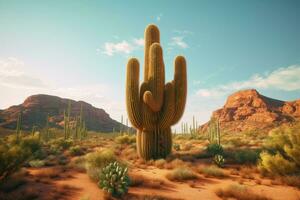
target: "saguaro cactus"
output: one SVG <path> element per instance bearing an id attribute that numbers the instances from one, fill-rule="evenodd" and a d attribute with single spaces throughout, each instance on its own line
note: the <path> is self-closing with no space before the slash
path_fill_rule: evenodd
<path id="1" fill-rule="evenodd" d="M 174 78 L 172 81 L 165 84 L 165 73 L 162 49 L 160 45 L 160 38 L 159 29 L 154 25 L 149 25 L 145 31 L 145 51 L 144 74 L 144 80 L 140 86 L 139 81 L 139 61 L 135 58 L 131 58 L 128 62 L 127 66 L 126 89 L 126 100 L 128 116 L 131 123 L 137 130 L 137 145 L 138 155 L 145 160 L 162 158 L 167 156 L 171 152 L 172 142 L 171 126 L 177 123 L 183 114 L 186 101 L 187 91 L 187 83 L 186 62 L 184 56 L 177 56 L 175 60 L 175 71 Z"/>

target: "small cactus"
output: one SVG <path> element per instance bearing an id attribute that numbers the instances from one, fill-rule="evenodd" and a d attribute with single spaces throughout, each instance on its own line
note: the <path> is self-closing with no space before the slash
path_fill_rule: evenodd
<path id="1" fill-rule="evenodd" d="M 173 143 L 173 146 L 174 150 L 179 151 L 180 149 L 180 145 L 175 143 L 174 145 Z"/>
<path id="2" fill-rule="evenodd" d="M 109 193 L 114 197 L 120 197 L 125 194 L 127 193 L 130 181 L 129 179 L 128 172 L 128 168 L 126 167 L 121 166 L 117 161 L 110 163 L 105 167 L 101 170 L 100 180 L 98 184 L 100 188 Z"/>
<path id="3" fill-rule="evenodd" d="M 225 162 L 225 160 L 223 156 L 219 154 L 215 155 L 213 160 L 215 164 L 219 167 L 223 167 Z"/>

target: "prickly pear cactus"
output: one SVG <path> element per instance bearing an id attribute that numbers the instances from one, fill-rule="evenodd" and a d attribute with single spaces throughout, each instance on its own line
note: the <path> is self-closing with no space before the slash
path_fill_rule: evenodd
<path id="1" fill-rule="evenodd" d="M 122 167 L 118 162 L 109 163 L 109 164 L 101 170 L 100 180 L 98 184 L 100 188 L 101 188 L 115 197 L 120 197 L 125 194 L 127 193 L 130 181 L 128 175 L 128 170 L 126 167 Z"/>
<path id="2" fill-rule="evenodd" d="M 127 64 L 126 91 L 126 101 L 128 116 L 132 124 L 137 130 L 137 147 L 138 155 L 145 160 L 163 158 L 167 156 L 171 152 L 172 146 L 171 126 L 177 123 L 183 114 L 186 101 L 187 91 L 187 82 L 186 61 L 183 56 L 177 56 L 174 63 L 175 67 L 174 79 L 172 81 L 165 84 L 165 73 L 162 48 L 160 44 L 160 36 L 159 29 L 154 25 L 149 25 L 145 31 L 145 48 L 144 71 L 144 80 L 140 85 L 139 78 L 139 71 L 140 69 L 138 60 L 135 58 L 130 59 Z"/>

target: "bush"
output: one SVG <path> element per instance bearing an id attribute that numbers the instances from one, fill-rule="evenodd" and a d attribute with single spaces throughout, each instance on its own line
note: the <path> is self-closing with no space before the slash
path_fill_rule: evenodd
<path id="1" fill-rule="evenodd" d="M 103 149 L 105 150 L 90 153 L 85 156 L 86 164 L 86 169 L 88 174 L 92 180 L 97 181 L 99 180 L 99 174 L 101 174 L 101 169 L 110 163 L 116 161 L 116 158 L 112 150 L 110 149 Z"/>
<path id="2" fill-rule="evenodd" d="M 121 144 L 131 144 L 136 142 L 136 138 L 135 135 L 121 135 L 123 136 L 118 136 L 115 138 L 115 142 Z"/>
<path id="3" fill-rule="evenodd" d="M 267 138 L 266 146 L 269 152 L 266 151 L 260 154 L 260 158 L 259 167 L 262 172 L 266 172 L 272 174 L 288 175 L 296 173 L 300 171 L 300 124 L 297 124 L 292 127 L 286 126 L 282 126 L 271 131 L 270 132 L 268 140 Z"/>
<path id="4" fill-rule="evenodd" d="M 41 160 L 33 160 L 29 162 L 29 165 L 32 167 L 39 168 L 45 166 L 45 161 Z"/>
<path id="5" fill-rule="evenodd" d="M 259 159 L 259 151 L 251 150 L 242 150 L 240 151 L 236 151 L 238 152 L 234 153 L 234 158 L 233 158 L 236 163 L 241 164 L 256 164 L 258 159 Z"/>
<path id="6" fill-rule="evenodd" d="M 215 166 L 208 166 L 210 167 L 205 167 L 200 169 L 199 172 L 204 174 L 205 176 L 212 177 L 223 178 L 227 176 L 222 169 L 219 168 Z"/>
<path id="7" fill-rule="evenodd" d="M 262 152 L 260 155 L 260 162 L 258 166 L 260 170 L 264 173 L 265 172 L 272 174 L 283 175 L 287 174 L 291 174 L 295 173 L 297 169 L 295 163 L 289 161 L 284 158 L 280 153 L 276 153 L 275 155 L 272 155 L 266 152 Z"/>
<path id="8" fill-rule="evenodd" d="M 235 185 L 230 185 L 230 186 L 224 189 L 219 189 L 215 191 L 216 194 L 223 199 L 233 198 L 239 200 L 269 200 L 269 198 L 254 193 L 249 190 L 246 186 L 238 184 L 233 184 Z"/>
<path id="9" fill-rule="evenodd" d="M 176 180 L 174 181 L 179 181 L 195 179 L 197 178 L 197 176 L 193 171 L 188 168 L 183 167 L 177 168 L 173 170 L 165 176 L 170 180 L 172 181 Z"/>
<path id="10" fill-rule="evenodd" d="M 210 144 L 209 144 L 206 149 L 207 154 L 211 156 L 214 156 L 218 154 L 219 155 L 223 155 L 224 151 L 221 145 L 214 143 Z"/>
<path id="11" fill-rule="evenodd" d="M 130 182 L 128 175 L 128 168 L 121 166 L 118 162 L 109 163 L 109 164 L 101 170 L 100 180 L 98 184 L 100 188 L 101 188 L 112 195 L 114 197 L 120 197 L 127 193 Z"/>
<path id="12" fill-rule="evenodd" d="M 69 147 L 71 148 L 69 150 L 71 155 L 76 156 L 82 155 L 84 152 L 82 148 L 80 146 L 76 145 L 76 146 Z"/>
<path id="13" fill-rule="evenodd" d="M 21 168 L 21 167 L 29 158 L 31 154 L 32 154 L 31 149 L 35 149 L 28 146 L 22 146 L 19 144 L 9 144 L 1 143 L 0 146 L 0 181 L 6 178 Z"/>
<path id="14" fill-rule="evenodd" d="M 53 145 L 57 147 L 55 148 L 60 148 L 64 150 L 69 149 L 73 144 L 73 140 L 69 139 L 64 139 L 63 138 L 53 141 Z"/>

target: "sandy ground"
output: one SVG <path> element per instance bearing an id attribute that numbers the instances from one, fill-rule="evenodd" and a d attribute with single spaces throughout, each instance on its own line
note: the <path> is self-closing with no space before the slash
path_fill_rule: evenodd
<path id="1" fill-rule="evenodd" d="M 168 170 L 162 169 L 158 169 L 154 167 L 149 167 L 145 169 L 132 169 L 131 173 L 143 176 L 152 180 L 154 179 L 161 180 L 164 182 L 160 188 L 154 188 L 141 186 L 137 187 L 130 187 L 129 194 L 135 196 L 146 195 L 156 195 L 172 199 L 193 200 L 197 199 L 216 200 L 221 200 L 215 193 L 216 188 L 222 188 L 235 183 L 238 183 L 238 177 L 234 178 L 234 176 L 222 179 L 211 178 L 207 178 L 201 175 L 200 174 L 198 179 L 194 181 L 178 182 L 172 182 L 165 178 L 165 176 Z M 61 179 L 53 180 L 54 185 L 57 187 L 65 187 L 67 186 L 75 188 L 74 192 L 65 198 L 68 200 L 80 200 L 84 199 L 95 200 L 100 200 L 104 199 L 104 193 L 98 188 L 97 184 L 91 181 L 87 174 L 74 171 L 70 177 Z M 262 181 L 262 185 L 258 185 L 252 180 L 245 181 L 243 184 L 249 187 L 254 193 L 263 195 L 275 200 L 299 200 L 300 194 L 300 190 L 288 186 L 272 185 L 270 184 L 270 180 L 264 179 Z M 40 169 L 30 169 L 29 171 L 32 176 L 34 176 L 44 169 Z"/>

